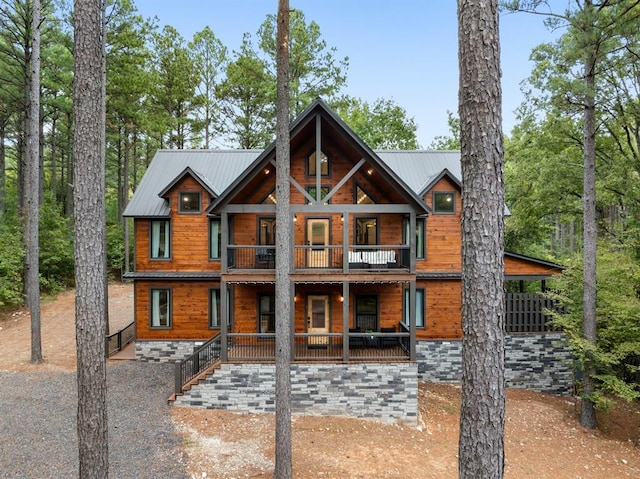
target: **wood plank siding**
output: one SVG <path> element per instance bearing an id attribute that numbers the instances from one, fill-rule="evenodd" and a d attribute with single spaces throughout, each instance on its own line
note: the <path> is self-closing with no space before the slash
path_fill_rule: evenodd
<path id="1" fill-rule="evenodd" d="M 459 188 L 445 176 L 434 185 L 432 189 L 424 195 L 423 199 L 429 207 L 433 209 L 433 192 L 454 192 L 455 213 L 451 214 L 432 213 L 427 219 L 426 248 L 426 260 L 416 262 L 419 270 L 429 271 L 460 272 L 462 260 L 461 251 L 461 197 Z"/>

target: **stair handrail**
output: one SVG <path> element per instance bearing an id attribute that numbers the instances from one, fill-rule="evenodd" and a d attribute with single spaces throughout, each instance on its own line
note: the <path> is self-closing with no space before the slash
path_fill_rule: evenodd
<path id="1" fill-rule="evenodd" d="M 195 350 L 193 354 L 179 362 L 175 366 L 175 393 L 180 395 L 183 391 L 183 387 L 208 368 L 220 360 L 221 340 L 221 334 L 217 333 L 210 339 Z"/>
<path id="2" fill-rule="evenodd" d="M 135 328 L 135 321 L 131 321 L 130 323 L 116 332 L 105 337 L 105 344 L 106 356 L 108 357 L 123 349 L 126 345 L 135 340 L 136 335 Z M 114 337 L 116 341 L 115 347 L 111 344 Z"/>

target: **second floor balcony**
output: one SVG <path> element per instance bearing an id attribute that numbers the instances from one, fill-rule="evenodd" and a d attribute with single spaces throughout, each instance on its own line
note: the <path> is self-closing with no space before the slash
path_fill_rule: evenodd
<path id="1" fill-rule="evenodd" d="M 293 245 L 293 263 L 291 267 L 291 271 L 326 271 L 347 273 L 357 271 L 374 271 L 411 272 L 410 249 L 409 245 L 350 245 L 346 248 L 342 245 L 308 245 Z M 274 245 L 227 245 L 227 270 L 275 270 L 276 249 Z"/>

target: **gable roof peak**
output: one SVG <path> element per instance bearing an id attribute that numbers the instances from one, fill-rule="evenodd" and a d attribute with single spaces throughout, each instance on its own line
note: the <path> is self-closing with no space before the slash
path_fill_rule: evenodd
<path id="1" fill-rule="evenodd" d="M 169 192 L 172 189 L 187 176 L 191 176 L 193 178 L 208 192 L 210 196 L 215 197 L 219 195 L 212 183 L 208 180 L 204 174 L 200 173 L 188 166 L 186 166 L 169 184 L 158 193 L 158 196 L 162 198 L 166 196 Z"/>

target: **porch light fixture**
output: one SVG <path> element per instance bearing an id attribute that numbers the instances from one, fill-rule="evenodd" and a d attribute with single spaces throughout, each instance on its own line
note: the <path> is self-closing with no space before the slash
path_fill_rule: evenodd
<path id="1" fill-rule="evenodd" d="M 294 215 L 293 220 L 295 223 L 297 220 L 297 215 Z"/>
<path id="2" fill-rule="evenodd" d="M 345 214 L 341 215 L 341 222 L 344 222 L 344 215 Z"/>
<path id="3" fill-rule="evenodd" d="M 266 176 L 267 175 L 270 173 L 270 169 L 269 168 L 265 168 L 264 172 Z"/>
<path id="4" fill-rule="evenodd" d="M 344 302 L 344 298 L 341 294 L 338 299 L 340 303 L 341 302 Z"/>
<path id="5" fill-rule="evenodd" d="M 372 175 L 374 171 L 373 168 L 369 168 L 367 171 L 368 176 L 369 175 Z"/>

